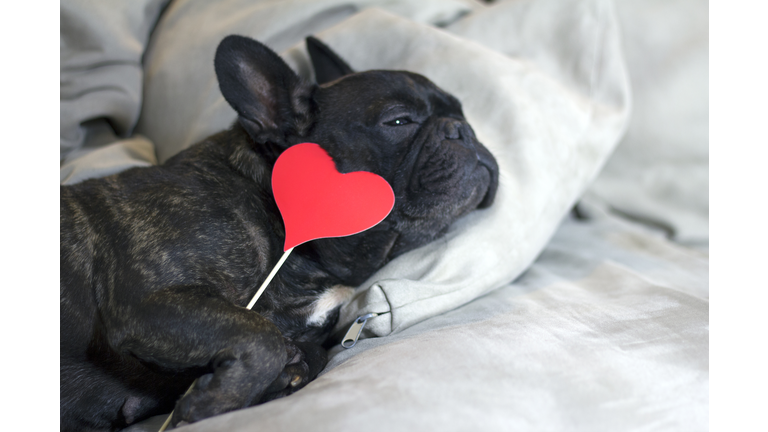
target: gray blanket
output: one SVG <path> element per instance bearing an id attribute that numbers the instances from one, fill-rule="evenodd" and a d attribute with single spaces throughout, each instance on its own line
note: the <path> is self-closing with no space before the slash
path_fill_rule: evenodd
<path id="1" fill-rule="evenodd" d="M 406 69 L 421 73 L 458 97 L 480 140 L 497 156 L 502 172 L 497 204 L 457 222 L 445 239 L 400 257 L 360 286 L 354 299 L 343 308 L 340 332 L 358 315 L 371 311 L 392 313 L 370 320 L 360 341 L 352 350 L 335 349 L 325 373 L 299 394 L 189 426 L 188 430 L 313 429 L 429 429 L 468 430 L 483 427 L 530 430 L 661 430 L 685 424 L 692 430 L 706 429 L 708 396 L 708 171 L 706 127 L 707 3 L 683 1 L 513 0 L 487 6 L 470 0 L 392 1 L 298 1 L 197 0 L 101 2 L 80 0 L 61 2 L 61 182 L 68 183 L 162 161 L 208 135 L 228 126 L 236 116 L 219 93 L 212 66 L 213 51 L 222 37 L 236 32 L 259 39 L 278 51 L 299 74 L 312 79 L 302 38 L 313 33 L 340 53 L 356 69 Z M 581 196 L 580 218 L 562 220 Z"/>

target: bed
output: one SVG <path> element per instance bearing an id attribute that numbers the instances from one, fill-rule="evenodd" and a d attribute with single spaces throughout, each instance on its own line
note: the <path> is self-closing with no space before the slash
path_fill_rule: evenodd
<path id="1" fill-rule="evenodd" d="M 220 0 L 138 0 L 111 2 L 63 0 L 61 4 L 61 184 L 69 184 L 135 167 L 159 163 L 210 134 L 228 127 L 236 116 L 219 92 L 211 62 L 217 43 L 228 34 L 248 35 L 275 49 L 304 79 L 314 79 L 303 39 L 312 34 L 334 49 L 355 69 L 402 69 L 421 73 L 458 97 L 479 139 L 494 153 L 502 170 L 496 204 L 459 220 L 443 239 L 395 259 L 359 287 L 354 298 L 344 306 L 335 334 L 340 337 L 357 317 L 374 312 L 353 348 L 334 347 L 328 365 L 316 381 L 292 396 L 181 427 L 183 431 L 310 430 L 467 430 L 594 431 L 707 430 L 709 397 L 708 204 L 708 2 L 659 0 L 513 0 L 484 3 L 468 0 L 320 0 L 312 1 Z M 165 416 L 156 416 L 126 430 L 157 431 Z"/>

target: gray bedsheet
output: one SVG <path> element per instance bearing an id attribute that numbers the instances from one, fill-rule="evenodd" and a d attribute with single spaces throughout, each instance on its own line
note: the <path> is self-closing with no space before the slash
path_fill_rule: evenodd
<path id="1" fill-rule="evenodd" d="M 382 0 L 219 0 L 137 0 L 105 3 L 93 0 L 61 1 L 61 182 L 71 183 L 161 161 L 232 122 L 235 114 L 219 94 L 211 64 L 217 41 L 231 33 L 250 35 L 274 47 L 299 74 L 312 79 L 302 38 L 313 33 L 337 50 L 355 68 L 402 68 L 422 73 L 459 97 L 478 136 L 496 155 L 502 170 L 498 203 L 457 223 L 445 239 L 399 258 L 358 288 L 358 294 L 344 309 L 338 331 L 365 311 L 392 312 L 370 321 L 354 349 L 335 348 L 322 377 L 291 397 L 186 426 L 183 430 L 478 430 L 706 430 L 708 418 L 708 281 L 707 1 L 678 0 L 508 0 L 489 5 L 469 0 L 390 1 Z M 155 430 L 164 419 L 157 417 L 130 430 Z M 578 220 L 568 212 L 580 198 Z"/>
<path id="2" fill-rule="evenodd" d="M 328 369 L 304 390 L 290 397 L 179 428 L 185 431 L 348 431 L 362 429 L 374 431 L 474 431 L 478 430 L 551 431 L 699 431 L 708 430 L 708 255 L 668 242 L 662 234 L 592 209 L 590 221 L 567 218 L 534 264 L 514 282 L 443 315 L 437 316 L 390 336 L 362 340 L 352 349 L 335 348 Z M 165 420 L 161 415 L 130 431 L 152 431 Z"/>

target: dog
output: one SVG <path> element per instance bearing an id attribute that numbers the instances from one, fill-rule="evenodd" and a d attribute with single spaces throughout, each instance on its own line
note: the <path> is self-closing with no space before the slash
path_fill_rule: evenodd
<path id="1" fill-rule="evenodd" d="M 253 39 L 235 35 L 224 38 L 216 50 L 214 65 L 221 92 L 239 116 L 232 127 L 186 149 L 159 166 L 138 168 L 60 188 L 60 430 L 115 430 L 174 408 L 172 423 L 191 422 L 291 394 L 308 384 L 327 363 L 323 343 L 338 320 L 340 307 L 358 285 L 393 258 L 441 237 L 455 220 L 476 209 L 491 206 L 498 186 L 498 165 L 489 150 L 479 142 L 464 117 L 458 100 L 418 73 L 379 70 L 356 73 L 335 52 L 315 38 L 306 38 L 318 84 L 302 81 L 275 52 Z M 378 225 L 354 236 L 314 240 L 297 247 L 251 311 L 244 307 L 282 254 L 284 227 L 271 190 L 271 170 L 278 156 L 291 145 L 306 142 L 317 143 L 330 155 L 340 172 L 369 171 L 386 178 L 397 197 L 392 212 Z M 193 390 L 179 399 L 197 377 Z"/>

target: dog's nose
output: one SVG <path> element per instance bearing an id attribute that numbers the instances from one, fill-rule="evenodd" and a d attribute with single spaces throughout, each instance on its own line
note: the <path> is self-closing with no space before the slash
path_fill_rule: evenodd
<path id="1" fill-rule="evenodd" d="M 444 131 L 446 139 L 455 140 L 462 139 L 462 135 L 461 130 L 462 126 L 462 122 L 454 120 L 446 121 Z"/>

